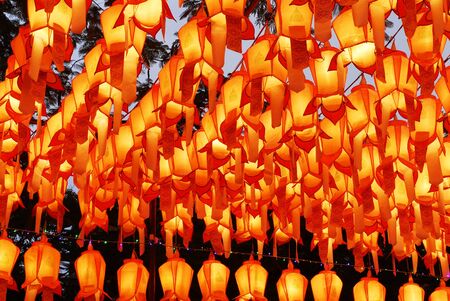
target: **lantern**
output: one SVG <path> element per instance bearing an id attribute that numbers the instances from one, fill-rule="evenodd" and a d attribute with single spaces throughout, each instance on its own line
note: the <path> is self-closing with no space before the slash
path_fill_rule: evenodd
<path id="1" fill-rule="evenodd" d="M 347 10 L 341 13 L 333 22 L 333 26 L 342 49 L 346 52 L 353 63 L 362 70 L 370 71 L 374 71 L 376 59 L 375 50 L 375 45 L 373 41 L 372 31 L 370 27 L 366 25 L 359 28 L 354 22 L 353 17 L 354 15 L 351 10 Z"/>
<path id="2" fill-rule="evenodd" d="M 408 283 L 407 283 L 400 287 L 398 297 L 399 301 L 424 301 L 425 294 L 424 289 L 423 289 L 417 284 L 413 282 L 413 279 L 411 275 L 409 277 Z"/>
<path id="3" fill-rule="evenodd" d="M 369 270 L 367 277 L 362 278 L 353 288 L 354 299 L 364 301 L 381 301 L 385 300 L 386 289 L 382 284 L 378 282 L 377 278 L 371 277 L 371 273 Z"/>
<path id="4" fill-rule="evenodd" d="M 316 301 L 338 301 L 340 296 L 343 284 L 340 278 L 336 274 L 334 271 L 326 270 L 321 272 L 315 276 L 311 280 L 311 285 L 313 293 L 314 299 Z"/>
<path id="5" fill-rule="evenodd" d="M 230 272 L 228 268 L 224 265 L 218 261 L 214 259 L 214 257 L 211 253 L 209 260 L 205 261 L 202 266 L 197 275 L 201 291 L 203 296 L 202 301 L 228 301 L 226 294 L 226 288 L 228 281 Z"/>
<path id="6" fill-rule="evenodd" d="M 242 266 L 236 271 L 235 276 L 238 286 L 240 294 L 238 298 L 239 301 L 254 300 L 268 300 L 264 297 L 264 293 L 268 275 L 268 272 L 261 266 L 260 262 L 255 260 L 251 256 L 250 260 L 244 262 Z"/>
<path id="7" fill-rule="evenodd" d="M 442 279 L 441 278 L 440 285 L 431 295 L 430 294 L 429 301 L 450 301 L 450 288 L 448 287 L 446 287 L 445 281 Z"/>
<path id="8" fill-rule="evenodd" d="M 180 258 L 177 251 L 172 258 L 171 258 L 159 268 L 159 274 L 161 282 L 162 287 L 164 292 L 164 296 L 160 301 L 171 300 L 175 300 L 186 301 L 190 300 L 189 297 L 189 291 L 193 275 L 193 269 L 183 260 L 185 259 Z"/>
<path id="9" fill-rule="evenodd" d="M 7 236 L 6 230 L 4 230 L 0 239 L 0 300 L 6 300 L 7 288 L 17 290 L 17 286 L 14 280 L 11 276 L 12 269 L 13 269 L 18 257 L 20 250 Z"/>
<path id="10" fill-rule="evenodd" d="M 280 301 L 304 301 L 308 283 L 308 280 L 302 275 L 298 269 L 294 269 L 292 262 L 289 262 L 287 269 L 283 270 L 282 274 L 280 278 L 277 283 L 278 296 Z"/>
<path id="11" fill-rule="evenodd" d="M 106 265 L 104 260 L 99 251 L 93 250 L 91 243 L 89 243 L 88 250 L 82 253 L 82 254 L 75 262 L 75 267 L 79 284 L 80 286 L 80 291 L 77 296 L 75 300 L 94 300 L 96 301 L 103 300 L 104 296 L 103 287 L 104 282 Z"/>
<path id="12" fill-rule="evenodd" d="M 127 259 L 117 272 L 119 296 L 118 301 L 146 301 L 146 291 L 149 278 L 149 273 L 143 264 L 142 260 L 137 259 L 134 251 L 131 259 Z"/>
<path id="13" fill-rule="evenodd" d="M 26 289 L 25 301 L 31 301 L 35 300 L 37 295 L 42 292 L 42 301 L 49 301 L 53 299 L 52 294 L 56 293 L 56 294 L 61 295 L 61 285 L 58 279 L 60 260 L 60 253 L 48 243 L 47 237 L 43 235 L 40 241 L 34 243 L 24 254 L 25 281 L 21 287 Z"/>

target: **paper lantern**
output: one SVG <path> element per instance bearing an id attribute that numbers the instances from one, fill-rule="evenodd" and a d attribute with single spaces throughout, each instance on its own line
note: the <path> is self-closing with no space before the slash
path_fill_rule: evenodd
<path id="1" fill-rule="evenodd" d="M 240 294 L 237 300 L 241 301 L 254 300 L 261 300 L 259 301 L 267 300 L 264 296 L 265 288 L 267 280 L 268 273 L 261 265 L 259 261 L 250 258 L 250 260 L 244 262 L 242 266 L 236 271 L 235 276 L 236 281 L 239 289 Z"/>
<path id="2" fill-rule="evenodd" d="M 340 296 L 343 284 L 340 278 L 336 274 L 335 272 L 328 270 L 324 270 L 326 271 L 322 271 L 311 279 L 311 285 L 313 293 L 314 299 L 316 301 L 338 301 Z"/>
<path id="3" fill-rule="evenodd" d="M 34 301 L 37 295 L 42 292 L 42 301 L 49 301 L 53 300 L 52 294 L 56 294 L 61 295 L 61 285 L 58 279 L 61 254 L 48 242 L 46 235 L 43 235 L 40 241 L 34 243 L 24 254 L 25 281 L 21 287 L 26 289 L 25 301 Z"/>
<path id="4" fill-rule="evenodd" d="M 7 287 L 9 289 L 17 290 L 17 286 L 14 280 L 11 275 L 13 269 L 18 257 L 20 253 L 20 249 L 8 238 L 6 230 L 3 230 L 2 236 L 0 239 L 0 300 L 6 300 Z"/>
<path id="5" fill-rule="evenodd" d="M 346 75 L 347 71 L 345 65 L 344 67 L 343 55 L 339 53 L 338 49 L 330 47 L 321 48 L 321 58 L 315 59 L 311 58 L 309 63 L 312 74 L 317 87 L 317 96 L 323 97 L 334 96 L 337 94 L 343 94 L 344 90 Z M 335 64 L 334 68 L 330 65 L 333 63 Z"/>
<path id="6" fill-rule="evenodd" d="M 125 260 L 123 265 L 119 269 L 117 273 L 119 296 L 118 301 L 143 301 L 147 300 L 146 295 L 147 286 L 149 278 L 149 272 L 143 264 L 142 260 L 137 259 L 134 251 L 131 259 Z"/>
<path id="7" fill-rule="evenodd" d="M 294 269 L 292 262 L 289 262 L 287 269 L 283 270 L 282 274 L 280 278 L 277 283 L 278 296 L 280 301 L 304 301 L 308 283 L 308 280 L 302 275 L 298 269 Z"/>
<path id="8" fill-rule="evenodd" d="M 99 301 L 104 299 L 104 294 L 103 289 L 106 266 L 105 262 L 99 251 L 94 250 L 91 243 L 89 243 L 88 250 L 83 252 L 79 258 L 75 262 L 75 269 L 80 287 L 80 291 L 75 300 L 92 300 Z"/>
<path id="9" fill-rule="evenodd" d="M 164 301 L 169 300 L 178 300 L 182 301 L 189 300 L 189 291 L 193 275 L 193 269 L 186 263 L 184 259 L 180 258 L 177 251 L 172 258 L 171 258 L 158 269 L 162 287 L 164 292 L 164 297 L 160 300 Z"/>
<path id="10" fill-rule="evenodd" d="M 365 301 L 385 301 L 386 288 L 380 283 L 379 283 L 377 278 L 371 277 L 371 273 L 369 270 L 367 277 L 362 278 L 354 287 L 353 290 L 354 299 L 360 301 L 358 300 Z"/>
<path id="11" fill-rule="evenodd" d="M 201 291 L 203 296 L 202 301 L 228 301 L 226 294 L 226 289 L 229 277 L 230 272 L 228 268 L 224 265 L 218 261 L 214 259 L 214 257 L 211 253 L 209 260 L 205 261 L 199 271 L 197 275 Z"/>
<path id="12" fill-rule="evenodd" d="M 311 25 L 313 14 L 310 8 L 310 3 L 302 1 L 300 5 L 289 0 L 277 0 L 277 6 L 276 4 L 277 12 L 275 15 L 275 20 L 277 28 L 277 32 L 281 34 L 294 39 L 303 40 L 307 39 L 310 35 L 311 29 Z"/>
<path id="13" fill-rule="evenodd" d="M 445 281 L 442 279 L 441 279 L 439 287 L 435 289 L 435 291 L 430 295 L 429 300 L 430 301 L 450 301 L 450 288 L 448 287 L 446 287 Z"/>
<path id="14" fill-rule="evenodd" d="M 375 70 L 374 66 L 376 61 L 375 49 L 375 45 L 373 41 L 372 31 L 369 26 L 365 26 L 359 27 L 355 24 L 353 19 L 354 15 L 351 10 L 346 10 L 339 14 L 333 22 L 333 26 L 342 49 L 348 54 L 350 60 L 359 68 L 364 71 L 367 71 L 371 73 Z"/>
<path id="15" fill-rule="evenodd" d="M 413 279 L 411 275 L 410 275 L 407 283 L 400 287 L 398 297 L 399 301 L 424 301 L 425 293 L 424 289 L 422 288 L 417 284 L 413 282 Z"/>

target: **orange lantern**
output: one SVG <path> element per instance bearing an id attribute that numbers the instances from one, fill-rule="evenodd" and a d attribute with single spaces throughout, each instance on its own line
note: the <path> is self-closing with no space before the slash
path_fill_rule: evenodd
<path id="1" fill-rule="evenodd" d="M 336 274 L 334 271 L 326 270 L 321 272 L 315 276 L 311 280 L 311 285 L 313 293 L 314 299 L 316 301 L 338 301 L 340 296 L 343 284 L 340 278 Z"/>
<path id="2" fill-rule="evenodd" d="M 17 290 L 17 286 L 14 280 L 11 275 L 12 270 L 15 264 L 20 253 L 20 249 L 8 238 L 6 230 L 4 230 L 0 239 L 0 300 L 6 300 L 7 288 Z"/>
<path id="3" fill-rule="evenodd" d="M 292 262 L 289 262 L 287 269 L 283 270 L 282 274 L 280 278 L 277 283 L 278 296 L 280 301 L 304 301 L 308 283 L 308 280 L 302 275 L 298 269 L 294 269 Z"/>
<path id="4" fill-rule="evenodd" d="M 251 257 L 248 261 L 245 261 L 241 267 L 236 271 L 235 276 L 238 286 L 240 294 L 237 300 L 241 301 L 252 300 L 268 300 L 264 297 L 264 293 L 268 275 L 268 273 L 261 265 L 259 261 L 255 260 Z"/>
<path id="5" fill-rule="evenodd" d="M 106 265 L 104 260 L 99 251 L 93 250 L 91 243 L 89 243 L 88 250 L 82 253 L 82 254 L 75 262 L 75 267 L 80 287 L 80 291 L 77 296 L 75 300 L 94 300 L 96 301 L 103 300 L 104 296 L 103 288 L 105 273 Z"/>
<path id="6" fill-rule="evenodd" d="M 228 281 L 230 272 L 228 268 L 224 265 L 218 261 L 214 259 L 214 257 L 211 253 L 209 260 L 205 261 L 202 266 L 197 275 L 201 291 L 203 296 L 202 301 L 216 300 L 217 301 L 228 301 L 226 294 L 226 288 Z"/>
<path id="7" fill-rule="evenodd" d="M 193 275 L 193 269 L 183 260 L 185 259 L 180 258 L 177 251 L 172 258 L 171 258 L 159 268 L 159 274 L 161 282 L 162 287 L 164 292 L 164 296 L 160 301 L 172 300 L 189 301 L 189 291 Z"/>
<path id="8" fill-rule="evenodd" d="M 58 279 L 60 260 L 61 255 L 48 241 L 46 236 L 44 234 L 40 241 L 34 243 L 24 254 L 25 277 L 26 279 L 21 288 L 26 288 L 25 301 L 31 301 L 35 300 L 37 295 L 42 292 L 42 301 L 51 301 L 53 298 L 52 294 L 56 293 L 56 294 L 61 295 L 61 285 Z"/>
<path id="9" fill-rule="evenodd" d="M 386 289 L 382 284 L 378 282 L 377 278 L 371 277 L 371 273 L 369 270 L 367 277 L 362 278 L 353 288 L 354 299 L 364 301 L 384 301 L 385 299 Z"/>
<path id="10" fill-rule="evenodd" d="M 411 275 L 409 277 L 408 283 L 407 283 L 400 287 L 398 297 L 399 301 L 423 301 L 425 296 L 425 293 L 423 288 L 422 288 L 417 284 L 413 282 L 413 279 Z"/>
<path id="11" fill-rule="evenodd" d="M 143 264 L 142 260 L 137 259 L 134 251 L 131 259 L 127 259 L 117 272 L 119 296 L 118 301 L 146 301 L 146 291 L 149 278 L 149 273 Z"/>
<path id="12" fill-rule="evenodd" d="M 372 73 L 375 69 L 376 58 L 375 51 L 375 44 L 373 40 L 372 29 L 366 24 L 365 26 L 359 27 L 354 23 L 353 14 L 351 10 L 346 10 L 339 14 L 333 22 L 333 26 L 342 49 L 345 51 L 351 61 L 360 69 Z"/>
<path id="13" fill-rule="evenodd" d="M 429 301 L 450 301 L 450 288 L 448 287 L 446 287 L 445 281 L 442 279 L 441 278 L 440 285 L 431 295 L 430 294 Z"/>

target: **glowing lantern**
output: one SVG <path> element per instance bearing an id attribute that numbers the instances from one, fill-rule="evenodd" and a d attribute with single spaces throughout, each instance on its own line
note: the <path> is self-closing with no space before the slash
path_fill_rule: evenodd
<path id="1" fill-rule="evenodd" d="M 250 258 L 250 260 L 244 262 L 242 266 L 236 271 L 235 276 L 237 284 L 239 289 L 240 295 L 237 300 L 241 301 L 252 300 L 268 300 L 264 297 L 264 293 L 268 275 L 268 273 L 261 265 L 259 261 Z"/>
<path id="2" fill-rule="evenodd" d="M 302 275 L 298 269 L 294 269 L 292 262 L 289 262 L 287 269 L 283 270 L 282 274 L 280 278 L 277 283 L 278 296 L 280 301 L 304 301 L 308 283 L 308 280 Z"/>
<path id="3" fill-rule="evenodd" d="M 354 299 L 364 301 L 381 301 L 385 300 L 386 289 L 382 284 L 378 282 L 377 278 L 371 277 L 371 273 L 369 270 L 367 277 L 362 278 L 353 288 Z"/>
<path id="4" fill-rule="evenodd" d="M 333 26 L 340 44 L 344 51 L 348 53 L 350 59 L 356 66 L 362 70 L 374 71 L 374 66 L 376 61 L 375 48 L 371 28 L 367 26 L 359 27 L 354 23 L 352 11 L 348 10 L 341 13 L 333 22 Z"/>
<path id="5" fill-rule="evenodd" d="M 412 276 L 409 276 L 409 278 L 408 283 L 407 283 L 400 287 L 398 297 L 399 301 L 423 301 L 425 296 L 425 293 L 423 288 L 422 288 L 417 284 L 413 282 L 413 280 Z"/>
<path id="6" fill-rule="evenodd" d="M 11 240 L 7 238 L 6 230 L 4 230 L 0 239 L 0 300 L 6 300 L 7 288 L 17 290 L 17 286 L 14 280 L 11 276 L 12 269 L 13 269 L 18 257 L 20 253 L 20 249 L 16 246 L 14 244 Z"/>
<path id="7" fill-rule="evenodd" d="M 80 287 L 80 291 L 77 296 L 75 300 L 103 300 L 103 288 L 106 266 L 105 262 L 99 251 L 94 250 L 90 243 L 87 251 L 83 252 L 81 256 L 75 261 L 75 267 Z"/>
<path id="8" fill-rule="evenodd" d="M 450 288 L 448 287 L 446 287 L 445 281 L 442 279 L 441 278 L 440 285 L 431 295 L 430 294 L 429 301 L 450 301 Z"/>
<path id="9" fill-rule="evenodd" d="M 228 281 L 230 272 L 228 268 L 224 265 L 218 261 L 214 259 L 214 257 L 211 253 L 209 260 L 205 261 L 202 266 L 197 275 L 201 291 L 203 296 L 202 300 L 205 301 L 211 300 L 222 301 L 228 301 L 226 294 L 226 288 Z"/>
<path id="10" fill-rule="evenodd" d="M 314 299 L 316 301 L 338 301 L 340 296 L 343 284 L 340 278 L 336 274 L 334 271 L 326 270 L 321 272 L 315 276 L 311 280 L 311 285 L 313 293 Z"/>
<path id="11" fill-rule="evenodd" d="M 137 259 L 134 251 L 131 259 L 127 259 L 117 272 L 119 296 L 118 301 L 146 301 L 146 291 L 149 278 L 149 273 L 143 264 L 142 260 Z"/>
<path id="12" fill-rule="evenodd" d="M 25 301 L 31 301 L 35 300 L 37 295 L 42 292 L 42 301 L 49 301 L 53 299 L 52 294 L 57 293 L 56 294 L 61 295 L 61 285 L 58 279 L 60 260 L 61 254 L 49 244 L 47 238 L 44 234 L 40 241 L 36 242 L 25 252 L 24 257 L 25 275 L 26 279 L 21 288 L 26 288 Z"/>
<path id="13" fill-rule="evenodd" d="M 180 258 L 177 251 L 172 258 L 171 258 L 159 268 L 159 273 L 162 287 L 164 292 L 164 296 L 161 300 L 163 301 L 168 300 L 189 300 L 189 291 L 193 275 L 193 269 L 183 260 L 185 259 Z"/>

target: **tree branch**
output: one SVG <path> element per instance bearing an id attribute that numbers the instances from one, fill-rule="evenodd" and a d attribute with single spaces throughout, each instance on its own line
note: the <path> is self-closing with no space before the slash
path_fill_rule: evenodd
<path id="1" fill-rule="evenodd" d="M 260 1 L 261 0 L 249 0 L 251 1 L 247 8 L 245 10 L 244 14 L 247 18 L 249 16 L 256 7 Z"/>

